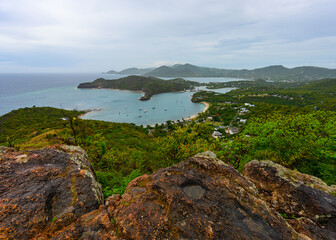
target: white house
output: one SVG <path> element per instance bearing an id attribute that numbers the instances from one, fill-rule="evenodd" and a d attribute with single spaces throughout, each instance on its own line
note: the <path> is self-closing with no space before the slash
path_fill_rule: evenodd
<path id="1" fill-rule="evenodd" d="M 236 134 L 240 132 L 239 128 L 235 127 L 230 127 L 229 129 L 228 127 L 227 133 L 231 135 Z"/>
<path id="2" fill-rule="evenodd" d="M 240 119 L 240 122 L 245 124 L 247 120 L 248 119 Z"/>
<path id="3" fill-rule="evenodd" d="M 212 137 L 217 138 L 218 138 L 222 137 L 222 133 L 218 131 L 214 131 L 212 134 Z"/>

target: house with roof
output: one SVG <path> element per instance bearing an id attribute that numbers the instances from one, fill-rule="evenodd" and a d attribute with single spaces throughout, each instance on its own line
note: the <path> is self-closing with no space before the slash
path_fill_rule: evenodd
<path id="1" fill-rule="evenodd" d="M 218 131 L 214 131 L 212 134 L 212 137 L 217 138 L 221 138 L 222 137 L 222 133 Z"/>
<path id="2" fill-rule="evenodd" d="M 230 127 L 226 130 L 226 134 L 227 133 L 231 135 L 236 134 L 240 132 L 239 128 L 235 127 Z"/>

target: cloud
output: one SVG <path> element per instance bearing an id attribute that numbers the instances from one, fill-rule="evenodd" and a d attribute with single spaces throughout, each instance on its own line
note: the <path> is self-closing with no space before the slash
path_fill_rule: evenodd
<path id="1" fill-rule="evenodd" d="M 336 5 L 333 0 L 257 0 L 253 1 L 245 0 L 170 0 L 164 1 L 144 0 L 140 1 L 132 0 L 93 0 L 48 0 L 13 0 L 0 2 L 0 52 L 10 69 L 28 69 L 44 71 L 51 68 L 57 71 L 105 71 L 112 68 L 120 69 L 132 66 L 145 67 L 159 63 L 189 62 L 193 64 L 234 68 L 257 67 L 273 64 L 298 65 L 308 61 L 317 62 L 322 65 L 335 68 L 334 56 L 336 52 L 332 41 L 336 35 L 336 29 L 334 25 Z M 44 61 L 49 61 L 47 65 Z"/>

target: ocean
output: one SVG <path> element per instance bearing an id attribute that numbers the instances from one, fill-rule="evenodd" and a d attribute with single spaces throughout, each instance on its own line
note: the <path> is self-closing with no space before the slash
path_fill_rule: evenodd
<path id="1" fill-rule="evenodd" d="M 5 114 L 15 109 L 36 106 L 47 106 L 68 109 L 86 110 L 99 109 L 99 111 L 92 111 L 82 117 L 85 119 L 104 120 L 104 121 L 134 123 L 138 125 L 149 125 L 166 122 L 168 120 L 174 121 L 184 119 L 203 111 L 205 105 L 198 103 L 191 103 L 191 98 L 192 92 L 174 93 L 167 93 L 155 95 L 148 101 L 138 101 L 141 93 L 129 91 L 104 89 L 76 89 L 79 83 L 92 81 L 100 77 L 107 79 L 116 79 L 124 76 L 112 74 L 82 73 L 65 73 L 53 74 L 49 73 L 33 74 L 13 74 L 0 74 L 0 116 Z M 186 78 L 184 79 L 202 82 L 225 82 L 239 79 L 225 78 Z M 217 92 L 226 92 L 232 89 L 221 89 Z"/>

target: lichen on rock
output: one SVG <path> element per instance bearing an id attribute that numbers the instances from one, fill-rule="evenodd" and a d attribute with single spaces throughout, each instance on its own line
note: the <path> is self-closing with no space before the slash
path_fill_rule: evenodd
<path id="1" fill-rule="evenodd" d="M 54 149 L 46 149 L 21 152 L 6 148 L 1 148 L 0 157 L 2 160 L 0 167 L 0 239 L 26 239 L 47 237 L 75 221 L 82 215 L 98 208 L 103 202 L 101 189 L 94 176 L 95 176 L 87 157 L 86 154 L 82 155 L 76 153 L 85 153 L 83 150 L 77 147 L 76 152 L 72 154 L 65 151 L 66 147 L 61 147 L 62 151 Z M 80 174 L 83 169 L 90 174 Z M 70 160 L 74 158 L 78 159 L 76 161 Z"/>
<path id="2" fill-rule="evenodd" d="M 245 165 L 244 175 L 254 183 L 260 192 L 260 198 L 264 200 L 274 210 L 280 213 L 297 232 L 312 239 L 336 239 L 336 197 L 332 194 L 336 192 L 334 186 L 329 186 L 318 178 L 291 170 L 284 167 L 271 161 L 257 161 L 255 160 Z"/>

